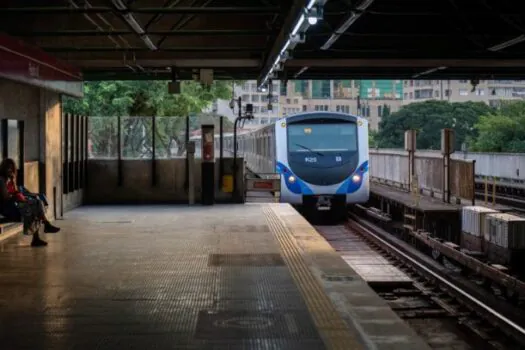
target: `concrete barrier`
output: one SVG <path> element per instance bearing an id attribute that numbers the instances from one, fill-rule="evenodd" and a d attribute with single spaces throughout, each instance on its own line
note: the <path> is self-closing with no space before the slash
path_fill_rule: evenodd
<path id="1" fill-rule="evenodd" d="M 122 159 L 122 185 L 118 186 L 119 161 L 115 159 L 89 159 L 87 169 L 87 186 L 85 198 L 85 204 L 116 204 L 149 203 L 188 203 L 189 199 L 186 180 L 186 162 L 185 158 L 155 160 L 157 174 L 156 185 L 152 187 L 152 171 L 151 160 L 133 159 Z M 216 188 L 215 197 L 217 202 L 230 202 L 232 197 L 231 193 L 222 192 L 222 180 L 219 176 L 219 164 L 218 159 L 215 164 Z M 200 202 L 201 194 L 201 159 L 195 159 L 194 173 L 195 195 L 196 203 Z M 243 158 L 238 158 L 238 165 L 237 188 L 240 194 L 244 193 L 244 175 Z M 224 158 L 224 174 L 233 174 L 233 158 Z"/>

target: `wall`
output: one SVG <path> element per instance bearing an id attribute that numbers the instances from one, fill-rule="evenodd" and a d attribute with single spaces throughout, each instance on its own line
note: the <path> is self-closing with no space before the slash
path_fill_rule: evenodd
<path id="1" fill-rule="evenodd" d="M 25 173 L 24 181 L 29 189 L 36 192 L 44 192 L 49 200 L 48 214 L 60 213 L 62 188 L 62 146 L 61 141 L 62 137 L 61 124 L 61 102 L 59 94 L 53 92 L 6 80 L 0 78 L 0 118 L 23 120 L 25 125 L 24 132 L 25 163 L 24 167 Z M 82 197 L 78 195 L 74 198 L 70 198 L 71 208 L 82 203 Z"/>
<path id="2" fill-rule="evenodd" d="M 187 203 L 188 197 L 185 188 L 185 158 L 171 159 L 156 160 L 157 176 L 156 186 L 152 186 L 152 177 L 151 160 L 122 160 L 122 186 L 118 186 L 118 160 L 89 159 L 87 167 L 87 181 L 85 203 L 90 204 L 161 203 Z M 201 185 L 201 160 L 196 158 L 194 182 L 196 202 L 200 201 Z M 244 166 L 239 166 L 237 182 L 239 193 L 243 193 L 244 179 Z M 231 197 L 231 193 L 224 193 L 218 190 L 216 194 L 216 201 L 228 201 Z M 225 174 L 231 173 L 233 162 L 232 158 L 225 158 Z M 219 178 L 219 163 L 215 162 L 216 188 L 220 187 Z M 243 164 L 243 159 L 239 157 L 238 164 Z"/>
<path id="3" fill-rule="evenodd" d="M 409 189 L 410 177 L 408 152 L 397 149 L 382 149 L 378 150 L 370 150 L 370 175 L 372 180 L 378 182 L 393 186 Z M 447 190 L 447 186 L 444 175 L 445 170 L 443 158 L 439 151 L 426 151 L 417 151 L 414 160 L 414 167 L 417 178 L 417 187 L 424 193 L 442 193 Z M 475 166 L 471 161 L 467 161 L 457 158 L 451 157 L 450 180 L 450 190 L 453 197 L 468 199 L 472 199 L 474 195 L 474 174 Z"/>

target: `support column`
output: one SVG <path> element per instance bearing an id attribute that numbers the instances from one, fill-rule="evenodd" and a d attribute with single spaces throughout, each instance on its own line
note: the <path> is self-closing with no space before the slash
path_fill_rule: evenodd
<path id="1" fill-rule="evenodd" d="M 215 177 L 214 134 L 214 124 L 209 125 L 202 125 L 201 130 L 202 130 L 201 134 L 202 154 L 201 173 L 202 205 L 213 205 L 215 200 L 214 196 L 215 192 Z"/>

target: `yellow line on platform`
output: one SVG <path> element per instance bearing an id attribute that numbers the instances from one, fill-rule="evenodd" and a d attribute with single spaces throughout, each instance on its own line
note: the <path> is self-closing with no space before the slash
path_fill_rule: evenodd
<path id="1" fill-rule="evenodd" d="M 363 349 L 351 334 L 347 325 L 338 312 L 321 285 L 307 265 L 301 253 L 301 250 L 292 234 L 280 217 L 275 213 L 273 208 L 266 206 L 263 210 L 268 223 L 281 248 L 281 254 L 291 273 L 296 285 L 299 289 L 307 305 L 309 311 L 312 316 L 318 330 L 328 349 L 354 350 Z"/>

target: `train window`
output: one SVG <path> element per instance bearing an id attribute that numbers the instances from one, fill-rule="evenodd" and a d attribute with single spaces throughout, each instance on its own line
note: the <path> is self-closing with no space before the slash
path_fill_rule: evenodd
<path id="1" fill-rule="evenodd" d="M 288 148 L 290 152 L 327 151 L 357 151 L 357 127 L 355 123 L 345 123 L 323 124 L 307 123 L 309 124 L 288 124 Z"/>

